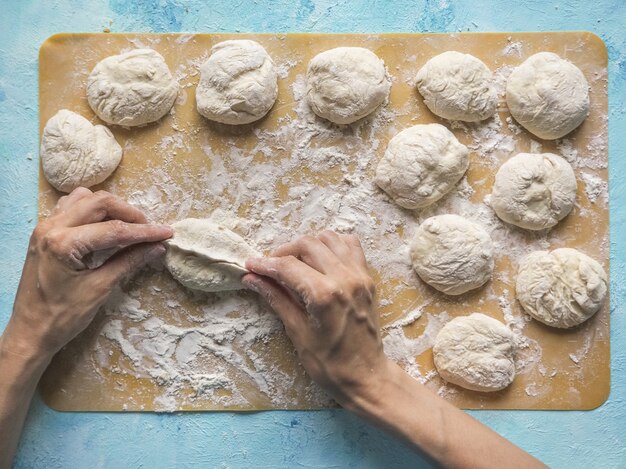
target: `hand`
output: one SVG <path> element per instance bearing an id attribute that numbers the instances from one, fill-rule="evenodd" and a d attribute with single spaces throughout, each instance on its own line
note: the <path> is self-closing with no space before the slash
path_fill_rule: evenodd
<path id="1" fill-rule="evenodd" d="M 305 369 L 314 381 L 321 385 L 342 405 L 349 405 L 361 396 L 369 393 L 372 387 L 376 387 L 389 365 L 383 351 L 375 305 L 375 289 L 360 242 L 356 236 L 325 231 L 317 237 L 305 237 L 281 246 L 270 257 L 247 260 L 246 267 L 253 273 L 245 275 L 242 279 L 244 286 L 259 293 L 279 315 Z"/>
<path id="2" fill-rule="evenodd" d="M 115 285 L 142 265 L 164 253 L 165 249 L 159 241 L 172 237 L 172 230 L 169 226 L 149 225 L 142 212 L 109 193 L 102 191 L 94 193 L 85 188 L 79 188 L 60 199 L 51 217 L 39 223 L 32 234 L 12 316 L 0 342 L 3 348 L 14 354 L 28 356 L 35 354 L 50 358 L 63 346 L 86 328 Z M 97 269 L 89 270 L 86 262 L 92 253 L 107 249 L 120 250 Z"/>

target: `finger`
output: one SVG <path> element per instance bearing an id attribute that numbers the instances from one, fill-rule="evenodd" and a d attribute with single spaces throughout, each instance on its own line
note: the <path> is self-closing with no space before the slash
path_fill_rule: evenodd
<path id="1" fill-rule="evenodd" d="M 72 241 L 83 256 L 90 252 L 113 248 L 120 249 L 132 245 L 141 243 L 161 241 L 169 238 L 173 235 L 173 231 L 171 227 L 166 225 L 144 224 L 138 224 L 128 223 L 118 220 L 110 220 L 105 222 L 95 223 L 68 229 L 68 236 Z"/>
<path id="2" fill-rule="evenodd" d="M 100 191 L 88 196 L 84 197 L 79 200 L 72 206 L 72 210 L 66 212 L 64 224 L 67 226 L 78 226 L 102 221 L 106 219 L 115 219 L 124 221 L 130 223 L 147 223 L 147 219 L 141 211 L 127 203 L 118 197 L 104 191 Z"/>
<path id="3" fill-rule="evenodd" d="M 59 199 L 55 208 L 54 212 L 57 213 L 62 212 L 66 210 L 73 204 L 82 198 L 93 194 L 92 191 L 87 188 L 83 187 L 79 187 L 74 189 L 71 193 L 64 196 Z"/>
<path id="4" fill-rule="evenodd" d="M 353 261 L 366 269 L 368 268 L 367 260 L 360 241 L 357 235 L 349 234 L 342 234 L 338 236 L 340 236 L 344 242 L 350 249 L 350 255 Z"/>
<path id="5" fill-rule="evenodd" d="M 96 282 L 104 284 L 107 288 L 111 288 L 133 273 L 138 269 L 148 263 L 164 255 L 166 250 L 165 246 L 161 243 L 147 243 L 132 246 L 119 252 L 112 257 L 104 264 L 93 272 L 93 277 Z"/>
<path id="6" fill-rule="evenodd" d="M 306 326 L 307 317 L 306 313 L 293 297 L 273 280 L 251 273 L 243 276 L 241 280 L 244 287 L 257 293 L 263 298 L 276 313 L 283 323 L 290 338 L 295 342 L 302 336 L 302 331 Z"/>
<path id="7" fill-rule="evenodd" d="M 331 250 L 340 261 L 348 265 L 354 261 L 350 247 L 347 245 L 342 237 L 333 231 L 326 230 L 318 235 L 320 241 Z"/>
<path id="8" fill-rule="evenodd" d="M 283 286 L 295 292 L 302 300 L 305 305 L 310 304 L 318 292 L 327 286 L 328 281 L 326 276 L 305 263 L 292 256 L 278 257 L 252 258 L 246 261 L 246 268 L 254 273 L 271 278 Z"/>
<path id="9" fill-rule="evenodd" d="M 292 256 L 299 259 L 319 272 L 326 274 L 336 271 L 340 265 L 340 261 L 326 245 L 318 239 L 310 236 L 306 236 L 285 244 L 278 248 L 272 253 L 274 257 Z"/>

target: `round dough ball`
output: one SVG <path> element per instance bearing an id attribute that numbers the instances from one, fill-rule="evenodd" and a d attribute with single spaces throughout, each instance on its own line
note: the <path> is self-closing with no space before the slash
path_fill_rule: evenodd
<path id="1" fill-rule="evenodd" d="M 573 207 L 576 197 L 577 185 L 574 172 L 570 164 L 560 156 L 548 153 L 542 154 L 531 154 L 521 153 L 507 160 L 497 172 L 492 192 L 491 205 L 499 218 L 508 223 L 531 230 L 539 230 L 552 227 L 569 214 Z"/>
<path id="2" fill-rule="evenodd" d="M 178 83 L 173 77 L 163 57 L 153 49 L 137 49 L 129 52 L 108 57 L 97 63 L 88 78 L 87 87 L 87 96 L 89 104 L 98 117 L 107 123 L 128 126 L 138 126 L 159 120 L 170 110 L 176 99 L 179 87 Z"/>
<path id="3" fill-rule="evenodd" d="M 212 47 L 210 57 L 200 67 L 200 81 L 196 90 L 197 111 L 208 119 L 222 123 L 234 125 L 251 123 L 260 119 L 267 114 L 274 104 L 278 94 L 277 75 L 273 61 L 263 47 L 255 41 L 247 40 L 227 40 Z"/>
<path id="4" fill-rule="evenodd" d="M 431 58 L 418 72 L 416 78 L 416 85 L 419 92 L 423 97 L 426 105 L 435 115 L 446 119 L 473 122 L 481 121 L 493 116 L 496 111 L 498 100 L 492 72 L 482 61 L 471 55 L 453 51 L 448 51 Z"/>
<path id="5" fill-rule="evenodd" d="M 607 277 L 600 263 L 573 248 L 561 248 L 553 251 L 535 251 L 522 259 L 519 266 L 516 287 L 516 296 L 525 311 L 534 318 L 547 325 L 559 328 L 569 328 L 579 325 L 591 317 L 601 308 L 607 293 Z"/>
<path id="6" fill-rule="evenodd" d="M 515 364 L 516 345 L 514 335 L 506 326 L 499 321 L 483 314 L 475 313 L 468 316 L 457 317 L 446 324 L 436 337 L 433 352 L 434 363 L 440 376 L 446 381 L 474 391 L 490 392 L 502 390 L 511 384 L 514 379 L 516 371 Z"/>
<path id="7" fill-rule="evenodd" d="M 508 78 L 506 90 L 507 105 L 513 118 L 530 132 L 542 139 L 551 140 L 563 137 L 579 126 L 587 117 L 589 110 L 589 101 L 588 84 L 581 70 L 570 62 L 553 53 L 541 52 L 530 57 L 514 70 Z"/>
<path id="8" fill-rule="evenodd" d="M 391 84 L 386 72 L 383 61 L 368 49 L 357 47 L 339 47 L 322 52 L 315 56 L 309 63 L 307 73 L 307 87 L 306 91 L 309 105 L 315 114 L 337 124 L 350 124 L 366 116 L 372 112 L 385 101 L 389 94 Z"/>
<path id="9" fill-rule="evenodd" d="M 492 241 L 488 233 L 479 225 L 461 216 L 450 214 L 445 214 L 426 219 L 418 228 L 411 244 L 410 250 L 413 267 L 423 281 L 438 290 L 449 295 L 459 295 L 483 285 L 490 279 L 494 266 Z"/>
<path id="10" fill-rule="evenodd" d="M 462 177 L 469 165 L 468 148 L 457 141 L 453 133 L 440 124 L 415 125 L 400 132 L 389 142 L 386 152 L 376 168 L 375 182 L 381 188 L 399 205 L 407 209 L 423 208 L 438 200 L 451 190 Z"/>
<path id="11" fill-rule="evenodd" d="M 78 187 L 89 187 L 101 183 L 111 175 L 120 163 L 122 156 L 122 149 L 109 129 L 101 125 L 93 125 L 85 118 L 71 111 L 63 109 L 49 119 L 44 128 L 40 147 L 41 158 L 44 175 L 50 184 L 58 190 L 69 193 Z"/>
<path id="12" fill-rule="evenodd" d="M 168 248 L 165 259 L 165 265 L 175 279 L 188 288 L 209 292 L 243 289 L 240 278 L 249 271 L 245 268 L 245 259 L 261 256 L 242 237 L 222 226 L 205 219 L 188 218 L 173 224 L 174 236 L 167 241 Z"/>

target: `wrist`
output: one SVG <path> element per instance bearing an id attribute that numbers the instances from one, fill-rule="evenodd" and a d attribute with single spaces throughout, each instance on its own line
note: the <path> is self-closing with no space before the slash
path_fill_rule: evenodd
<path id="1" fill-rule="evenodd" d="M 12 319 L 0 337 L 0 353 L 9 358 L 15 362 L 21 362 L 26 365 L 45 368 L 50 362 L 54 354 L 38 344 L 34 337 L 21 332 L 19 327 L 16 327 Z"/>
<path id="2" fill-rule="evenodd" d="M 339 402 L 343 407 L 352 412 L 363 417 L 368 417 L 382 408 L 390 381 L 394 380 L 394 373 L 397 366 L 394 362 L 385 357 L 377 369 L 373 370 L 372 375 L 360 386 L 352 391 L 348 396 L 344 402 Z"/>

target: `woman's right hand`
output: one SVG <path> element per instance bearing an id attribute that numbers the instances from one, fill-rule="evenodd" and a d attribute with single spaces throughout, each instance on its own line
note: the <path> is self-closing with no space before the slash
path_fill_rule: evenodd
<path id="1" fill-rule="evenodd" d="M 246 266 L 253 273 L 245 275 L 242 280 L 246 287 L 259 293 L 279 315 L 305 369 L 312 378 L 325 389 L 343 406 L 349 406 L 372 393 L 384 378 L 389 363 L 383 352 L 376 309 L 375 290 L 361 245 L 356 236 L 325 231 L 317 237 L 307 236 L 281 246 L 269 257 L 248 260 Z"/>

